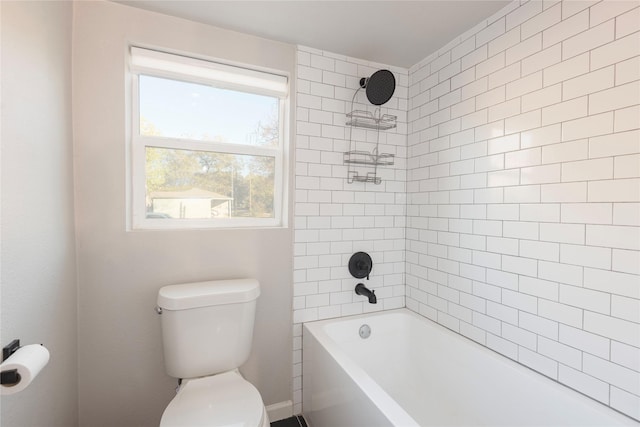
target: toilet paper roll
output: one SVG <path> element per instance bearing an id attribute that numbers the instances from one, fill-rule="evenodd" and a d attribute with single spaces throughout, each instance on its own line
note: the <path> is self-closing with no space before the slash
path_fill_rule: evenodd
<path id="1" fill-rule="evenodd" d="M 20 381 L 14 385 L 1 385 L 1 395 L 8 395 L 17 393 L 25 389 L 48 363 L 50 356 L 49 352 L 43 345 L 37 344 L 32 344 L 21 347 L 6 360 L 0 364 L 0 369 L 3 371 L 17 369 L 20 376 Z"/>

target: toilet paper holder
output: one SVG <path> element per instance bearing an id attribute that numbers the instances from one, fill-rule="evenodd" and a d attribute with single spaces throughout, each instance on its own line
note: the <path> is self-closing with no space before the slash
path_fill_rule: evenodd
<path id="1" fill-rule="evenodd" d="M 0 372 L 0 385 L 11 386 L 15 385 L 19 383 L 21 379 L 21 377 L 17 369 L 8 369 Z M 7 346 L 3 347 L 2 356 L 3 356 L 2 361 L 6 360 L 20 348 L 20 339 L 13 339 Z"/>

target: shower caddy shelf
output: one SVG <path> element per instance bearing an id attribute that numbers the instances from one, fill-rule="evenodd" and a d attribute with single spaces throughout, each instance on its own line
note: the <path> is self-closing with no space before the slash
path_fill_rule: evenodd
<path id="1" fill-rule="evenodd" d="M 387 130 L 395 128 L 397 116 L 387 114 L 377 115 L 368 111 L 358 110 L 354 110 L 346 114 L 347 118 L 346 126 L 377 130 L 377 136 L 376 145 L 372 152 L 351 149 L 353 142 L 351 136 L 349 138 L 349 151 L 343 153 L 343 163 L 348 165 L 347 179 L 347 183 L 360 182 L 380 184 L 382 180 L 377 175 L 377 166 L 389 166 L 394 164 L 394 154 L 386 153 L 379 153 L 378 149 L 379 143 L 379 134 L 380 130 Z M 373 167 L 373 171 L 370 171 L 363 175 L 358 172 L 355 168 L 356 165 L 368 167 Z M 379 112 L 378 108 L 375 112 Z"/>

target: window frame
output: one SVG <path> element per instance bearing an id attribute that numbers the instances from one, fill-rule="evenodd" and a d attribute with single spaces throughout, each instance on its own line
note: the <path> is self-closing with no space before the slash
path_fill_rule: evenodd
<path id="1" fill-rule="evenodd" d="M 288 173 L 288 150 L 289 76 L 283 72 L 261 69 L 244 65 L 231 64 L 217 60 L 199 58 L 185 54 L 164 52 L 153 49 L 147 49 L 131 45 L 129 51 L 129 72 L 131 80 L 131 108 L 129 180 L 130 197 L 129 204 L 130 225 L 132 230 L 218 229 L 239 228 L 271 228 L 286 227 L 287 214 L 286 203 L 287 199 L 286 188 Z M 202 219 L 146 218 L 146 151 L 148 147 L 195 151 L 205 151 L 226 154 L 264 156 L 274 158 L 274 202 L 272 218 L 239 217 Z M 158 136 L 145 136 L 140 134 L 140 104 L 139 79 L 141 75 L 170 79 L 183 82 L 209 85 L 218 88 L 269 96 L 277 98 L 279 111 L 278 116 L 278 143 L 275 147 Z M 133 48 L 157 52 L 166 55 L 179 62 L 183 59 L 188 63 L 200 62 L 200 63 L 273 75 L 285 78 L 287 90 L 279 96 L 264 90 L 248 90 L 248 85 L 241 88 L 236 84 L 200 77 L 187 78 L 184 74 L 163 70 L 154 70 L 147 68 L 135 68 L 131 63 Z"/>

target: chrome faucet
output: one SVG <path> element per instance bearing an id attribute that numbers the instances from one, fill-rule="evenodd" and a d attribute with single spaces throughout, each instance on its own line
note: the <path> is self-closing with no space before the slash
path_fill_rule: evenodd
<path id="1" fill-rule="evenodd" d="M 373 290 L 368 289 L 363 283 L 360 283 L 356 285 L 355 290 L 356 295 L 360 295 L 368 297 L 369 303 L 373 304 L 377 304 L 377 299 L 375 294 Z"/>

